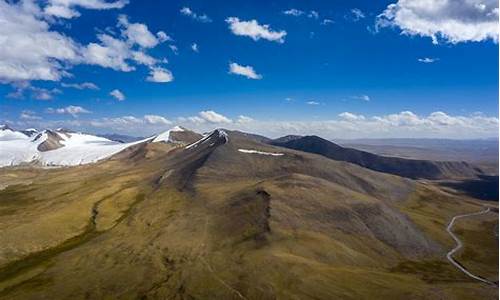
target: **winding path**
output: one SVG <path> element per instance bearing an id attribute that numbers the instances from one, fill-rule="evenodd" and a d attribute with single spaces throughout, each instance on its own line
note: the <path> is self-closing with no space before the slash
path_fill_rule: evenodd
<path id="1" fill-rule="evenodd" d="M 497 286 L 496 283 L 477 275 L 473 274 L 469 271 L 457 261 L 452 256 L 463 247 L 462 241 L 453 233 L 452 228 L 456 220 L 462 218 L 480 215 L 485 214 L 491 211 L 490 206 L 484 210 L 478 212 L 454 216 L 448 225 L 446 229 L 448 233 L 449 233 L 456 243 L 455 247 L 447 253 L 446 257 L 451 263 L 465 274 L 470 277 L 477 280 L 487 284 Z"/>

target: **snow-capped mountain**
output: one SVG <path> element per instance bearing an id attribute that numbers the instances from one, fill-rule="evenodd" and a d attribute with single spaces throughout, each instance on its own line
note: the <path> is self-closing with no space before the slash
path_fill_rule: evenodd
<path id="1" fill-rule="evenodd" d="M 28 129 L 21 131 L 17 131 L 6 125 L 0 125 L 0 167 L 20 165 L 23 164 L 35 164 L 45 166 L 71 166 L 92 163 L 105 159 L 133 145 L 148 142 L 158 142 L 172 144 L 189 144 L 202 137 L 198 134 L 177 126 L 160 134 L 138 141 L 127 143 L 122 143 L 97 136 L 63 129 L 38 131 L 35 129 Z"/>
<path id="2" fill-rule="evenodd" d="M 32 130 L 24 132 L 14 130 L 4 125 L 0 130 L 0 167 L 31 163 L 38 164 L 45 166 L 69 166 L 92 163 L 108 157 L 119 152 L 136 143 L 122 143 L 111 141 L 107 139 L 87 134 L 67 131 L 59 129 L 54 131 L 50 130 L 46 130 L 39 132 Z"/>

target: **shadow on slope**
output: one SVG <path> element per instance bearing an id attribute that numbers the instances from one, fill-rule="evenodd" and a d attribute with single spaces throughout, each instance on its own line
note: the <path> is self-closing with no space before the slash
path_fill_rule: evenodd
<path id="1" fill-rule="evenodd" d="M 444 186 L 452 188 L 458 191 L 462 192 L 471 197 L 483 200 L 494 201 L 499 201 L 499 176 L 490 176 L 482 175 L 477 179 L 471 179 L 460 181 L 451 181 L 440 183 Z"/>

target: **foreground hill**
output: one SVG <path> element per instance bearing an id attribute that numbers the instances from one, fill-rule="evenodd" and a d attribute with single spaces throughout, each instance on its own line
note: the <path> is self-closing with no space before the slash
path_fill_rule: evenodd
<path id="1" fill-rule="evenodd" d="M 466 162 L 442 161 L 435 161 L 411 159 L 407 159 L 395 157 L 382 156 L 367 152 L 355 149 L 342 147 L 332 142 L 316 136 L 306 136 L 302 137 L 296 136 L 291 136 L 273 140 L 270 144 L 311 153 L 319 154 L 334 160 L 350 162 L 372 170 L 398 175 L 404 177 L 415 179 L 469 178 L 484 174 L 482 170 Z"/>
<path id="2" fill-rule="evenodd" d="M 455 244 L 444 228 L 454 215 L 482 210 L 482 203 L 474 199 L 452 194 L 430 183 L 423 184 L 409 179 L 373 171 L 354 164 L 263 143 L 253 136 L 216 130 L 188 144 L 157 142 L 138 143 L 105 160 L 93 164 L 61 169 L 0 169 L 0 180 L 6 187 L 0 192 L 0 295 L 2 299 L 350 299 L 461 299 L 498 297 L 496 288 L 479 283 L 461 273 L 446 261 L 445 254 Z M 478 260 L 468 255 L 465 263 L 478 270 L 489 270 L 481 274 L 496 282 L 495 250 Z M 493 239 L 493 217 L 486 227 L 474 225 L 468 235 L 483 240 Z"/>

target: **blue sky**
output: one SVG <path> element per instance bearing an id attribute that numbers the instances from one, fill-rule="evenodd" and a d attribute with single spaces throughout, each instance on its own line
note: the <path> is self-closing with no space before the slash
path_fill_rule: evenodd
<path id="1" fill-rule="evenodd" d="M 228 127 L 276 136 L 289 133 L 314 134 L 322 133 L 328 137 L 496 137 L 498 130 L 498 4 L 495 0 L 463 2 L 460 10 L 453 10 L 453 3 L 437 5 L 432 13 L 408 1 L 153 1 L 57 0 L 11 3 L 0 0 L 0 18 L 12 23 L 4 33 L 12 42 L 0 42 L 0 67 L 0 120 L 16 127 L 46 127 L 61 126 L 92 132 L 118 132 L 139 135 L 151 134 L 177 124 L 200 130 L 216 127 Z M 121 43 L 122 61 L 91 48 L 92 44 L 105 48 L 110 46 L 98 38 L 102 33 Z M 127 36 L 127 30 L 139 24 L 146 27 L 153 41 Z M 154 63 L 141 63 L 128 56 L 132 51 L 140 52 L 154 59 Z M 117 89 L 125 98 L 121 101 L 109 94 Z M 96 88 L 73 88 L 81 83 L 92 83 Z M 40 37 L 23 43 L 26 32 Z M 233 73 L 228 72 L 232 63 L 240 68 Z M 157 70 L 158 78 L 151 78 L 153 70 Z M 44 26 L 32 26 L 33 19 Z M 11 15 L 19 16 L 15 23 Z M 61 39 L 69 40 L 59 45 Z M 24 72 L 36 69 L 40 72 Z"/>

